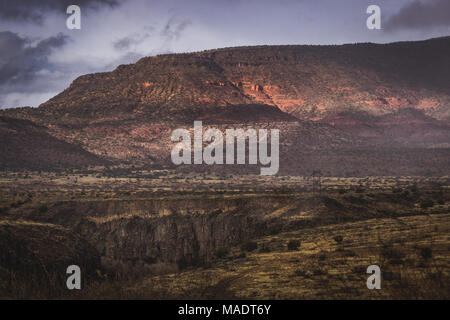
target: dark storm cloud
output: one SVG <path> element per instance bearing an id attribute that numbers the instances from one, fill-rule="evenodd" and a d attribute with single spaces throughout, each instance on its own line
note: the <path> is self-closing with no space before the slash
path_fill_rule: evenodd
<path id="1" fill-rule="evenodd" d="M 191 21 L 187 19 L 179 21 L 176 17 L 171 17 L 168 21 L 161 32 L 161 36 L 165 37 L 167 41 L 169 41 L 179 39 L 182 33 L 191 23 Z"/>
<path id="2" fill-rule="evenodd" d="M 113 46 L 116 50 L 123 51 L 128 50 L 133 46 L 138 45 L 152 36 L 154 29 L 154 27 L 150 26 L 146 26 L 143 28 L 144 32 L 142 33 L 135 33 L 131 35 L 122 38 L 113 42 Z"/>
<path id="3" fill-rule="evenodd" d="M 114 43 L 113 45 L 115 49 L 120 50 L 127 50 L 132 44 L 136 43 L 136 39 L 135 39 L 131 37 L 125 37 L 115 42 Z"/>
<path id="4" fill-rule="evenodd" d="M 71 0 L 38 0 L 40 1 L 32 0 L 0 0 L 0 18 L 17 21 L 27 21 L 42 24 L 45 14 L 50 11 L 57 12 L 61 12 L 61 14 L 66 14 L 66 10 L 69 5 L 76 4 L 83 8 L 84 7 L 95 9 L 105 6 L 110 7 L 114 7 L 119 4 L 119 0 L 79 0 L 75 1 Z"/>
<path id="5" fill-rule="evenodd" d="M 432 0 L 422 1 L 416 0 L 402 7 L 399 12 L 389 17 L 385 24 L 385 29 L 389 31 L 404 29 L 429 29 L 435 27 L 450 26 L 450 0 Z"/>
<path id="6" fill-rule="evenodd" d="M 68 42 L 68 37 L 61 34 L 56 36 L 47 38 L 32 46 L 30 39 L 20 37 L 18 34 L 8 31 L 0 32 L 0 85 L 5 88 L 3 85 L 12 85 L 22 87 L 34 79 L 37 73 L 49 67 L 48 56 L 56 49 L 63 47 Z"/>
<path id="7" fill-rule="evenodd" d="M 126 55 L 130 56 L 131 55 L 138 56 L 139 54 L 130 50 L 139 45 L 152 38 L 159 38 L 162 42 L 161 47 L 155 48 L 147 54 L 153 54 L 168 53 L 171 51 L 166 47 L 174 41 L 178 40 L 182 37 L 183 33 L 192 23 L 189 19 L 181 18 L 176 15 L 172 15 L 162 26 L 162 28 L 158 29 L 153 26 L 145 26 L 142 32 L 137 32 L 117 40 L 112 43 L 114 48 L 115 49 L 122 52 L 128 51 Z"/>

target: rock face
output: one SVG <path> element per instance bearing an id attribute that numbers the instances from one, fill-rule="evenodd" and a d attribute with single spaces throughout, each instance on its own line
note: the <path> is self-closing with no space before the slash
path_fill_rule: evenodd
<path id="1" fill-rule="evenodd" d="M 321 223 L 335 218 L 329 213 L 336 209 L 328 210 L 324 201 L 315 202 L 310 199 L 299 200 L 293 196 L 245 196 L 228 198 L 216 197 L 191 198 L 187 197 L 168 199 L 84 201 L 65 201 L 51 205 L 45 213 L 33 211 L 22 217 L 32 221 L 58 224 L 70 229 L 90 243 L 101 257 L 103 266 L 112 268 L 119 265 L 166 265 L 162 271 L 182 268 L 193 265 L 208 263 L 216 257 L 216 250 L 220 248 L 228 248 L 258 237 L 296 229 L 310 225 L 320 216 Z M 363 217 L 365 212 L 360 212 L 358 217 Z M 342 218 L 346 214 L 341 212 Z"/>
<path id="2" fill-rule="evenodd" d="M 164 265 L 163 271 L 211 262 L 215 258 L 218 249 L 231 247 L 259 237 L 324 224 L 380 217 L 393 214 L 388 210 L 380 210 L 380 203 L 393 200 L 382 193 L 378 198 L 362 200 L 351 195 L 334 199 L 326 196 L 297 198 L 298 196 L 284 194 L 280 195 L 237 196 L 191 197 L 186 196 L 163 199 L 107 200 L 65 201 L 52 204 L 45 213 L 34 210 L 22 213 L 19 217 L 45 224 L 58 224 L 85 239 L 101 257 L 103 266 L 112 268 L 122 264 L 131 266 L 146 265 L 150 267 L 157 265 Z M 414 208 L 414 202 L 404 199 L 399 202 L 404 209 L 403 214 L 410 214 Z M 42 239 L 49 239 L 49 234 Z"/>
<path id="3" fill-rule="evenodd" d="M 206 262 L 212 259 L 217 248 L 228 247 L 252 238 L 290 227 L 290 223 L 282 223 L 279 217 L 271 217 L 267 215 L 267 209 L 271 212 L 287 206 L 292 200 L 286 201 L 285 197 L 264 197 L 267 206 L 260 208 L 261 198 L 257 198 L 225 199 L 215 198 L 207 199 L 135 200 L 121 200 L 81 202 L 65 202 L 53 205 L 44 216 L 37 212 L 26 217 L 33 220 L 56 223 L 72 229 L 95 246 L 105 264 L 121 261 L 131 262 L 139 260 L 151 264 L 156 262 L 182 266 Z"/>

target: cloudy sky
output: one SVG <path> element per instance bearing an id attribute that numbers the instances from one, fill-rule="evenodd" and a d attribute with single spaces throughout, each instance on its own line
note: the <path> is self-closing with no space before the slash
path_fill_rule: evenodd
<path id="1" fill-rule="evenodd" d="M 112 70 L 120 64 L 133 63 L 143 56 L 174 52 L 186 52 L 233 46 L 270 44 L 335 44 L 361 42 L 374 42 L 381 43 L 408 40 L 417 40 L 450 35 L 450 0 L 250 0 L 0 0 L 0 108 L 27 106 L 37 106 L 68 87 L 75 78 L 82 74 Z M 382 30 L 370 30 L 366 27 L 367 7 L 373 3 L 381 7 Z M 81 30 L 69 30 L 66 26 L 67 15 L 66 10 L 71 3 L 81 7 Z"/>

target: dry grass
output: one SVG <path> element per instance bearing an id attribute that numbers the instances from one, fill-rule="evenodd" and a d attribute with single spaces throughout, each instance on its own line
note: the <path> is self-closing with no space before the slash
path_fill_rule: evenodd
<path id="1" fill-rule="evenodd" d="M 47 256 L 50 264 L 70 251 L 67 239 L 74 241 L 73 235 L 54 225 L 17 221 L 30 214 L 42 218 L 51 215 L 58 204 L 67 203 L 71 211 L 75 204 L 88 201 L 99 202 L 108 201 L 167 200 L 194 199 L 198 201 L 211 200 L 213 207 L 217 209 L 216 199 L 255 199 L 255 205 L 239 209 L 250 211 L 268 223 L 273 219 L 286 230 L 296 230 L 250 240 L 256 244 L 256 249 L 248 250 L 241 244 L 223 249 L 221 254 L 213 254 L 216 258 L 202 266 L 178 272 L 157 261 L 152 270 L 124 267 L 119 272 L 100 270 L 99 281 L 91 282 L 81 291 L 55 297 L 67 298 L 164 299 L 170 298 L 251 299 L 354 299 L 406 299 L 449 298 L 450 246 L 450 223 L 449 178 L 395 177 L 341 178 L 324 177 L 321 195 L 310 192 L 311 181 L 307 177 L 213 176 L 194 175 L 181 177 L 172 172 L 160 171 L 146 173 L 131 177 L 104 177 L 93 174 L 38 173 L 7 173 L 0 177 L 0 218 L 16 222 L 0 222 L 0 231 L 13 223 L 14 231 L 7 234 L 18 238 L 10 243 L 28 243 L 40 250 L 39 259 L 30 254 L 30 265 Z M 24 284 L 22 274 L 12 272 L 0 264 L 0 274 L 9 274 L 14 281 L 15 296 L 32 297 L 33 288 Z M 383 277 L 382 290 L 368 290 L 366 268 L 372 264 L 380 265 Z M 87 218 L 98 224 L 132 216 L 142 213 L 125 211 Z M 61 242 L 54 247 L 53 235 L 61 233 Z M 48 280 L 36 274 L 33 281 Z M 276 200 L 272 204 L 267 199 L 268 195 Z M 45 297 L 46 291 L 33 297 Z M 24 257 L 16 256 L 19 263 Z M 16 253 L 10 252 L 8 260 Z M 3 282 L 0 276 L 0 291 Z"/>
<path id="2" fill-rule="evenodd" d="M 389 218 L 347 223 L 301 230 L 258 239 L 258 248 L 266 248 L 265 252 L 251 252 L 243 256 L 240 247 L 233 248 L 227 258 L 219 261 L 210 268 L 189 270 L 181 273 L 152 277 L 127 289 L 143 294 L 148 289 L 154 293 L 159 292 L 173 298 L 224 298 L 228 296 L 245 299 L 425 299 L 433 298 L 448 299 L 450 292 L 449 282 L 450 278 L 450 214 L 406 217 L 395 219 Z M 373 264 L 380 265 L 383 277 L 381 290 L 368 290 L 366 286 L 367 277 L 366 268 Z M 291 240 L 298 240 L 301 244 L 298 250 L 288 250 L 287 245 Z M 429 257 L 423 257 L 424 248 L 429 248 L 433 254 Z M 344 239 L 339 243 L 334 239 L 339 235 Z M 213 290 L 219 286 L 221 290 Z"/>

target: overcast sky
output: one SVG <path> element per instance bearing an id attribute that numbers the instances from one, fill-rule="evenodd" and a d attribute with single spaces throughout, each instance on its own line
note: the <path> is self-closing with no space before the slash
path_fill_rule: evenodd
<path id="1" fill-rule="evenodd" d="M 417 40 L 450 35 L 450 0 L 281 0 L 275 1 L 261 0 L 60 0 L 0 0 L 0 108 L 27 106 L 37 106 L 68 87 L 75 78 L 82 74 L 112 70 L 122 63 L 133 63 L 143 56 L 174 52 L 186 52 L 232 46 L 272 44 L 336 44 L 360 42 L 374 42 L 381 43 L 408 40 Z M 373 3 L 381 7 L 382 30 L 370 30 L 366 27 L 367 7 Z M 66 8 L 73 3 L 81 7 L 81 30 L 69 30 L 66 26 Z"/>

